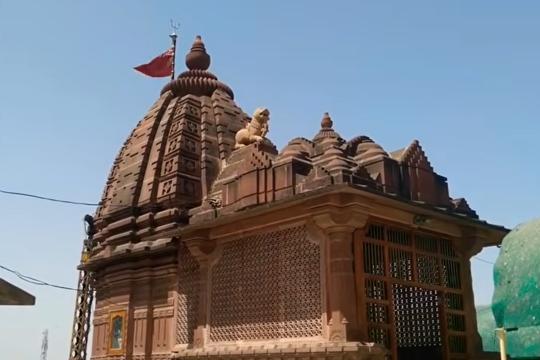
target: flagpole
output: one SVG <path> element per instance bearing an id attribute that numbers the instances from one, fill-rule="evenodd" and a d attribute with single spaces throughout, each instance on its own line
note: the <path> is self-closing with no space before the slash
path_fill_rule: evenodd
<path id="1" fill-rule="evenodd" d="M 173 51 L 172 60 L 172 65 L 171 80 L 174 80 L 175 74 L 175 64 L 176 46 L 177 34 L 173 32 L 173 33 L 169 35 L 172 40 L 172 53 Z"/>
<path id="2" fill-rule="evenodd" d="M 168 36 L 171 38 L 172 42 L 172 50 L 173 54 L 172 59 L 172 65 L 171 80 L 174 80 L 175 74 L 175 67 L 176 47 L 177 36 L 176 31 L 179 26 L 179 24 L 175 24 L 171 18 L 171 27 L 174 31 Z"/>

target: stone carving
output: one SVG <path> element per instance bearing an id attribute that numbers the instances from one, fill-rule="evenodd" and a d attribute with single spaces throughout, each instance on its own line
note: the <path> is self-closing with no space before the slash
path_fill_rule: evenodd
<path id="1" fill-rule="evenodd" d="M 235 140 L 236 141 L 235 148 L 236 149 L 249 145 L 256 142 L 260 142 L 264 140 L 269 130 L 269 126 L 268 126 L 270 111 L 266 108 L 257 108 L 254 113 L 252 119 L 245 128 L 240 130 L 236 133 Z"/>
<path id="2" fill-rule="evenodd" d="M 220 196 L 214 196 L 206 199 L 208 203 L 211 207 L 215 209 L 223 207 L 222 206 L 222 197 Z"/>

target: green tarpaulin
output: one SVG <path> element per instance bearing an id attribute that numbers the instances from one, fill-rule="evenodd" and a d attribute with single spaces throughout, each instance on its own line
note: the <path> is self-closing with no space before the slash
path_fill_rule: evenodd
<path id="1" fill-rule="evenodd" d="M 540 359 L 540 218 L 518 226 L 504 238 L 500 254 L 496 262 L 494 271 L 495 290 L 492 307 L 481 307 L 477 308 L 478 328 L 483 341 L 484 351 L 498 351 L 498 341 L 495 336 L 495 328 L 500 327 L 507 329 L 517 328 L 517 330 L 508 332 L 508 352 L 512 359 Z"/>
<path id="2" fill-rule="evenodd" d="M 518 226 L 504 238 L 500 254 L 496 262 L 494 270 L 495 291 L 492 304 L 493 311 L 497 325 L 504 328 L 539 326 L 540 322 L 540 219 L 538 219 Z"/>

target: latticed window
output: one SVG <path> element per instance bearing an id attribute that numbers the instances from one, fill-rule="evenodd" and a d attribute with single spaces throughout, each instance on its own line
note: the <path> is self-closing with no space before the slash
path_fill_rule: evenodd
<path id="1" fill-rule="evenodd" d="M 394 360 L 423 358 L 431 360 L 461 358 L 467 351 L 465 318 L 462 289 L 461 264 L 452 244 L 452 240 L 444 237 L 381 224 L 371 224 L 366 230 L 359 247 L 358 256 L 364 272 L 360 275 L 366 302 L 366 318 L 368 325 L 367 333 L 370 340 L 384 345 L 392 350 Z"/>

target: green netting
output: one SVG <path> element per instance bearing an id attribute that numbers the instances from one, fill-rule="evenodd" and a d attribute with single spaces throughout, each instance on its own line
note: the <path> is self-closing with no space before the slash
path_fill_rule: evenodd
<path id="1" fill-rule="evenodd" d="M 540 327 L 528 327 L 507 333 L 508 345 L 508 352 L 512 357 L 512 359 L 537 359 L 540 354 Z M 499 352 L 499 343 L 495 333 L 496 323 L 490 306 L 479 306 L 477 309 L 477 316 L 478 330 L 482 339 L 483 350 L 489 352 Z"/>
<path id="2" fill-rule="evenodd" d="M 508 354 L 512 356 L 512 359 L 539 359 L 540 353 L 540 327 L 528 327 L 507 333 L 508 345 Z M 487 352 L 499 352 L 499 345 L 498 340 L 495 334 L 496 325 L 494 316 L 489 306 L 479 306 L 477 309 L 477 316 L 478 330 L 482 339 L 483 350 Z"/>
<path id="3" fill-rule="evenodd" d="M 477 312 L 478 326 L 485 351 L 498 351 L 498 341 L 495 336 L 495 328 L 499 327 L 510 328 L 517 328 L 517 331 L 508 332 L 508 353 L 515 359 L 540 359 L 540 218 L 518 226 L 504 238 L 501 251 L 494 268 L 495 291 L 491 310 L 487 307 L 478 307 Z"/>
<path id="4" fill-rule="evenodd" d="M 478 331 L 482 339 L 483 350 L 489 352 L 499 352 L 499 348 L 498 341 L 495 334 L 496 325 L 494 317 L 490 305 L 484 306 L 478 306 L 476 310 L 477 316 L 477 321 Z"/>
<path id="5" fill-rule="evenodd" d="M 540 325 L 540 219 L 538 219 L 518 226 L 504 238 L 501 251 L 495 265 L 494 272 L 495 290 L 492 307 L 496 322 L 499 327 L 511 328 L 516 327 L 520 328 Z"/>

